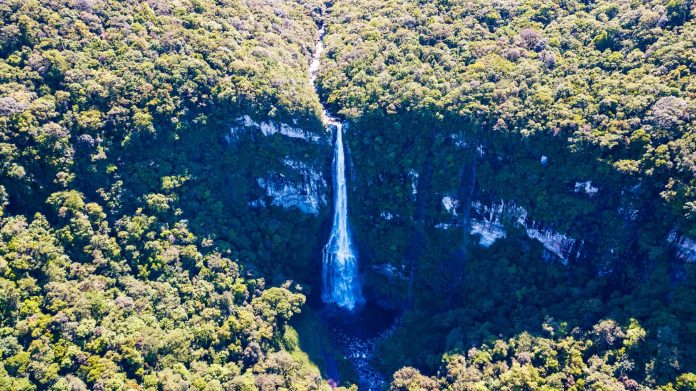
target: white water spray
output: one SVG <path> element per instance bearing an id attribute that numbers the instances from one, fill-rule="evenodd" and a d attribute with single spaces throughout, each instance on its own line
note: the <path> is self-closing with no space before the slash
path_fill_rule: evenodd
<path id="1" fill-rule="evenodd" d="M 323 264 L 322 277 L 323 283 L 322 298 L 325 303 L 333 303 L 342 308 L 352 310 L 364 303 L 358 272 L 358 264 L 356 255 L 352 244 L 347 213 L 348 205 L 345 172 L 345 159 L 342 136 L 343 132 L 343 124 L 324 108 L 323 115 L 323 123 L 332 133 L 335 129 L 335 138 L 333 164 L 334 211 L 332 230 L 328 241 L 323 250 Z M 324 27 L 322 26 L 319 33 L 314 54 L 309 69 L 309 80 L 314 86 L 320 64 L 320 57 L 323 50 L 323 43 Z"/>
<path id="2" fill-rule="evenodd" d="M 340 307 L 350 310 L 364 303 L 358 273 L 358 266 L 350 235 L 347 212 L 347 194 L 345 174 L 345 161 L 342 138 L 342 127 L 340 123 L 332 123 L 336 131 L 336 139 L 334 149 L 333 167 L 334 199 L 334 211 L 333 224 L 330 237 L 323 250 L 323 288 L 322 297 L 324 302 L 336 304 Z"/>

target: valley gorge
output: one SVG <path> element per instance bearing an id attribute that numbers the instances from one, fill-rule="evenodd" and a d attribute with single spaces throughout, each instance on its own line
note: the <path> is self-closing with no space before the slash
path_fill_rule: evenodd
<path id="1" fill-rule="evenodd" d="M 9 0 L 0 11 L 0 215 L 0 390 L 40 389 L 363 390 L 540 389 L 687 390 L 696 388 L 696 238 L 694 12 L 692 1 L 475 1 L 351 0 L 112 2 L 97 0 L 26 2 Z"/>

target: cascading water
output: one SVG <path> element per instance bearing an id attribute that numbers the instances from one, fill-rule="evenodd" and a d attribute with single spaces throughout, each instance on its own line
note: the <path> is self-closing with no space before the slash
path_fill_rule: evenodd
<path id="1" fill-rule="evenodd" d="M 364 303 L 358 273 L 357 259 L 352 245 L 348 223 L 347 208 L 347 194 L 345 172 L 345 159 L 342 138 L 342 125 L 336 122 L 330 124 L 336 131 L 333 162 L 334 204 L 334 211 L 333 224 L 330 237 L 323 250 L 323 285 L 322 298 L 325 303 L 334 303 L 340 307 L 350 310 Z"/>
<path id="2" fill-rule="evenodd" d="M 356 254 L 353 248 L 349 227 L 347 211 L 348 205 L 345 172 L 345 159 L 342 136 L 343 132 L 343 124 L 324 108 L 323 121 L 326 127 L 333 132 L 335 129 L 335 138 L 333 164 L 334 212 L 331 234 L 328 241 L 323 250 L 323 264 L 322 277 L 323 283 L 322 298 L 325 303 L 333 303 L 342 308 L 352 310 L 364 304 L 358 273 L 358 264 Z M 324 26 L 320 30 L 314 55 L 309 68 L 310 76 L 310 82 L 315 85 L 316 76 L 320 65 L 320 57 L 323 50 L 323 44 Z"/>
<path id="3" fill-rule="evenodd" d="M 363 296 L 358 271 L 358 259 L 351 240 L 350 225 L 348 219 L 348 203 L 346 177 L 346 163 L 343 142 L 343 134 L 345 127 L 338 118 L 332 116 L 325 107 L 322 114 L 322 120 L 325 127 L 334 137 L 334 146 L 332 168 L 334 199 L 334 212 L 331 233 L 323 251 L 322 280 L 322 299 L 324 303 L 334 304 L 341 309 L 351 312 L 336 311 L 329 306 L 322 309 L 322 318 L 331 331 L 334 343 L 342 349 L 343 355 L 352 365 L 358 377 L 360 389 L 369 391 L 384 389 L 385 377 L 370 364 L 378 341 L 387 337 L 393 329 L 394 314 L 380 309 L 366 302 Z M 316 80 L 320 65 L 320 59 L 323 48 L 324 27 L 321 26 L 316 43 L 316 48 L 309 69 L 309 81 L 316 90 Z M 338 382 L 340 374 L 334 371 L 331 376 Z M 334 357 L 324 357 L 324 362 L 331 362 Z M 359 307 L 361 311 L 353 311 Z"/>

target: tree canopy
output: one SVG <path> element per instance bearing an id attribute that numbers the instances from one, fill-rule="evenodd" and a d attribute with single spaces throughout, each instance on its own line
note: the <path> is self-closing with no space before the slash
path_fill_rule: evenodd
<path id="1" fill-rule="evenodd" d="M 331 9 L 326 40 L 327 56 L 320 79 L 323 96 L 329 104 L 348 117 L 357 119 L 370 113 L 428 112 L 435 116 L 468 118 L 494 133 L 516 133 L 526 136 L 537 134 L 560 134 L 568 138 L 570 149 L 590 149 L 621 174 L 641 176 L 660 187 L 662 200 L 673 208 L 676 214 L 687 220 L 688 230 L 694 230 L 693 209 L 696 168 L 694 164 L 695 145 L 696 37 L 692 2 L 688 0 L 658 1 L 537 1 L 533 0 L 489 1 L 346 0 L 337 2 Z"/>

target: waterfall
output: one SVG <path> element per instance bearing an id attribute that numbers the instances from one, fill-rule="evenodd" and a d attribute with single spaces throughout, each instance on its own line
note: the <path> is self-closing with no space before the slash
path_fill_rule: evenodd
<path id="1" fill-rule="evenodd" d="M 323 283 L 322 298 L 325 303 L 333 303 L 342 308 L 349 310 L 353 310 L 364 303 L 358 272 L 358 263 L 351 239 L 347 212 L 348 208 L 347 190 L 345 172 L 345 159 L 343 143 L 343 124 L 324 108 L 323 115 L 324 125 L 330 130 L 335 132 L 335 138 L 332 169 L 334 197 L 334 209 L 332 230 L 328 241 L 323 250 L 322 279 Z M 319 31 L 314 54 L 309 67 L 309 78 L 314 88 L 320 64 L 320 57 L 323 50 L 323 43 L 324 27 L 322 26 Z"/>
<path id="2" fill-rule="evenodd" d="M 347 212 L 347 194 L 345 172 L 345 159 L 342 138 L 342 126 L 340 122 L 329 123 L 336 131 L 333 162 L 334 209 L 333 224 L 330 237 L 323 250 L 323 286 L 322 297 L 324 302 L 336 304 L 340 307 L 351 310 L 365 302 L 362 295 L 358 273 L 358 266 L 350 235 Z"/>

